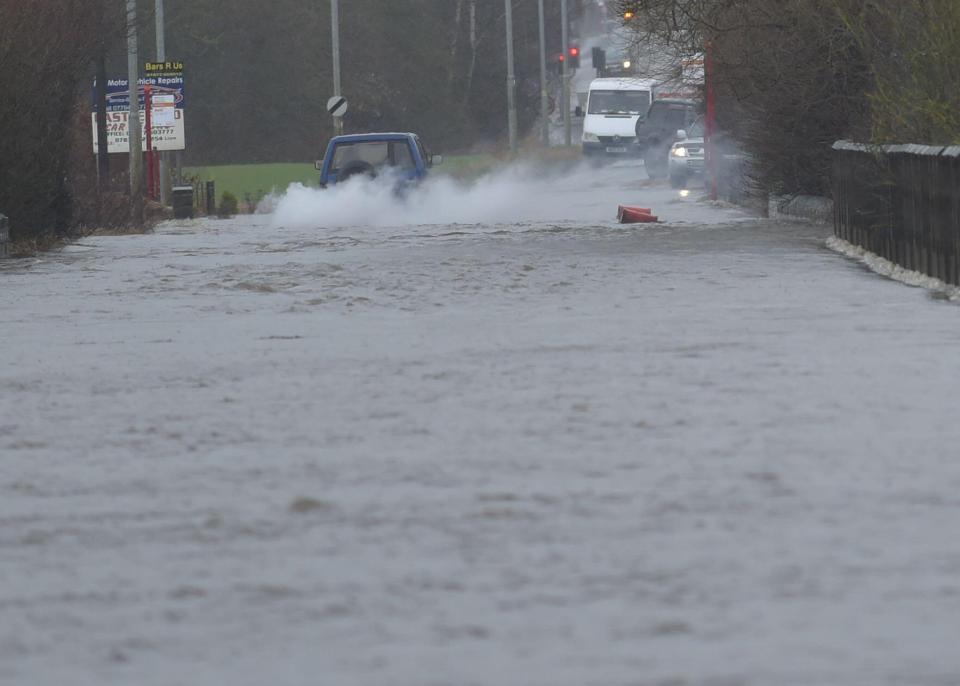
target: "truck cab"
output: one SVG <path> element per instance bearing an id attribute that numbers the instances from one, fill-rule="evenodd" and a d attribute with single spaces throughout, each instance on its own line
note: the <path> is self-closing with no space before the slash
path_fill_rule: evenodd
<path id="1" fill-rule="evenodd" d="M 314 164 L 320 175 L 319 183 L 322 188 L 340 183 L 356 176 L 366 176 L 372 178 L 385 173 L 391 174 L 402 183 L 416 182 L 426 177 L 431 167 L 442 162 L 442 157 L 430 155 L 418 136 L 412 133 L 369 133 L 337 136 L 330 140 L 323 159 Z"/>

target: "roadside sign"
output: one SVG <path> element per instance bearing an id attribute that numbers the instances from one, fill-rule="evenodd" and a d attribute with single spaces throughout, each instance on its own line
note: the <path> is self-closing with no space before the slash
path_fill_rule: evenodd
<path id="1" fill-rule="evenodd" d="M 185 149 L 185 138 L 184 111 L 173 108 L 174 122 L 170 125 L 159 125 L 154 119 L 152 123 L 153 134 L 152 139 L 152 148 L 157 151 L 172 151 Z M 125 111 L 107 111 L 108 153 L 129 153 L 129 140 L 128 125 L 129 113 Z M 96 113 L 91 114 L 93 137 L 93 150 L 95 154 L 99 152 L 97 138 Z M 141 120 L 141 149 L 146 150 L 146 134 Z M 158 117 L 158 108 L 152 108 L 152 118 Z"/>
<path id="2" fill-rule="evenodd" d="M 173 95 L 175 99 L 175 107 L 182 110 L 185 106 L 185 97 L 184 76 L 182 63 L 176 62 L 168 63 L 147 63 L 147 75 L 138 79 L 139 103 L 141 110 L 144 106 L 144 87 L 149 84 L 154 98 L 163 95 Z M 108 112 L 129 111 L 129 91 L 127 77 L 120 78 L 108 78 L 106 86 L 106 108 Z M 157 69 L 160 64 L 169 64 L 179 68 L 166 70 Z M 96 81 L 92 90 L 92 105 L 96 108 Z"/>
<path id="3" fill-rule="evenodd" d="M 138 79 L 139 107 L 142 113 L 145 106 L 145 87 L 150 85 L 152 96 L 151 116 L 153 131 L 152 148 L 159 151 L 185 150 L 184 116 L 185 112 L 184 66 L 182 62 L 172 60 L 164 62 L 146 62 L 145 67 L 146 76 Z M 128 82 L 127 78 L 108 78 L 106 84 L 106 103 L 109 153 L 129 153 L 129 146 L 127 128 L 130 106 Z M 96 86 L 94 82 L 92 124 L 95 154 L 97 151 L 96 116 Z M 142 137 L 145 144 L 145 134 L 141 125 Z M 141 113 L 141 122 L 145 119 Z"/>
<path id="4" fill-rule="evenodd" d="M 176 109 L 175 96 L 168 94 L 159 94 L 152 97 L 152 125 L 155 127 L 171 127 L 175 126 L 176 118 Z"/>
<path id="5" fill-rule="evenodd" d="M 348 107 L 347 99 L 341 96 L 335 96 L 328 99 L 327 106 L 328 112 L 335 117 L 343 117 L 347 111 Z"/>

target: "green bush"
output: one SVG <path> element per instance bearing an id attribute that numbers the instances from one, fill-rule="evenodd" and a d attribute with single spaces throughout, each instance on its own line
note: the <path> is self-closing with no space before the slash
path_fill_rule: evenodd
<path id="1" fill-rule="evenodd" d="M 235 195 L 228 191 L 224 191 L 221 197 L 217 213 L 220 218 L 228 218 L 238 213 L 238 201 Z"/>
<path id="2" fill-rule="evenodd" d="M 96 168 L 90 144 L 90 116 L 80 95 L 88 88 L 89 67 L 103 46 L 109 46 L 120 36 L 110 22 L 124 14 L 116 11 L 116 3 L 105 0 L 66 0 L 55 2 L 21 2 L 0 0 L 0 151 L 0 210 L 9 217 L 12 238 L 19 241 L 45 240 L 72 232 L 80 223 L 77 200 L 89 197 L 89 189 L 95 189 Z M 87 217 L 91 223 L 99 223 L 99 217 Z"/>
<path id="3" fill-rule="evenodd" d="M 960 143 L 960 40 L 960 4 L 955 0 L 898 0 L 864 5 L 856 10 L 840 14 L 864 54 L 868 57 L 873 83 L 868 96 L 872 118 L 872 143 L 914 143 L 945 145 Z"/>

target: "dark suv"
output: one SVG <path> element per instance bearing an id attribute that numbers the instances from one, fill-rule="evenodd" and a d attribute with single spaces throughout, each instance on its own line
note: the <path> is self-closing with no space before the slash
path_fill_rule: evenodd
<path id="1" fill-rule="evenodd" d="M 343 182 L 354 176 L 374 177 L 382 173 L 392 173 L 400 180 L 409 182 L 418 181 L 426 177 L 431 167 L 442 162 L 442 156 L 429 154 L 417 135 L 412 133 L 369 133 L 336 136 L 329 142 L 324 159 L 316 162 L 314 167 L 321 172 L 319 185 L 323 188 Z"/>
<path id="2" fill-rule="evenodd" d="M 677 130 L 688 129 L 700 115 L 700 103 L 694 100 L 670 99 L 653 100 L 645 116 L 639 119 L 636 125 L 636 144 L 640 149 L 648 177 L 652 179 L 667 177 L 669 152 L 676 139 Z"/>

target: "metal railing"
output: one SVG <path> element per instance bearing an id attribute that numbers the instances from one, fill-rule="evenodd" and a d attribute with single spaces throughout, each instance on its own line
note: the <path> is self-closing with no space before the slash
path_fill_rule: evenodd
<path id="1" fill-rule="evenodd" d="M 195 192 L 195 207 L 202 213 L 208 216 L 213 216 L 216 212 L 216 206 L 215 183 L 212 181 L 198 181 L 194 184 Z"/>
<path id="2" fill-rule="evenodd" d="M 7 217 L 0 213 L 0 258 L 4 258 L 9 256 L 9 223 Z"/>
<path id="3" fill-rule="evenodd" d="M 834 146 L 833 192 L 835 233 L 838 237 L 887 259 L 905 268 L 923 273 L 954 285 L 960 284 L 960 147 L 905 145 L 870 146 L 839 140 Z"/>

